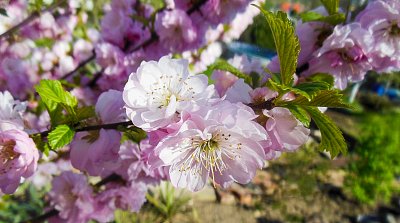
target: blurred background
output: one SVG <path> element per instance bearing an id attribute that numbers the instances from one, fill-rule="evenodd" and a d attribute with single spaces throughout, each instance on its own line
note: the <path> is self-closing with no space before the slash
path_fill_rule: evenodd
<path id="1" fill-rule="evenodd" d="M 330 109 L 326 112 L 339 126 L 343 132 L 348 143 L 349 151 L 347 155 L 342 155 L 332 161 L 327 154 L 317 151 L 320 133 L 314 127 L 309 142 L 295 153 L 286 153 L 279 159 L 267 163 L 265 168 L 261 170 L 250 184 L 246 185 L 235 184 L 227 190 L 216 189 L 211 186 L 202 191 L 196 193 L 175 189 L 166 182 L 152 189 L 147 196 L 148 201 L 139 214 L 117 211 L 116 223 L 139 222 L 213 222 L 224 223 L 237 222 L 262 223 L 305 222 L 309 223 L 350 222 L 370 223 L 375 222 L 393 223 L 400 222 L 400 195 L 399 191 L 400 169 L 400 117 L 399 113 L 400 93 L 400 73 L 381 75 L 369 73 L 363 82 L 351 85 L 345 91 L 347 98 L 356 108 L 355 110 Z M 42 198 L 47 189 L 37 190 L 27 182 L 17 195 L 4 195 L 0 202 L 0 222 L 17 222 L 40 214 L 46 205 Z M 259 15 L 254 19 L 254 23 L 242 35 L 239 41 L 225 46 L 224 56 L 228 57 L 236 53 L 249 55 L 267 61 L 274 53 L 274 45 L 270 32 L 265 24 L 265 19 Z M 266 5 L 267 9 L 287 11 L 294 20 L 304 11 L 320 6 L 319 0 L 286 1 L 276 0 L 267 0 Z M 366 1 L 352 1 L 350 7 L 362 6 Z M 164 3 L 159 0 L 144 0 L 161 7 Z M 347 7 L 349 1 L 343 1 L 343 6 Z M 97 14 L 95 8 L 92 13 Z M 251 45 L 240 45 L 245 43 Z"/>

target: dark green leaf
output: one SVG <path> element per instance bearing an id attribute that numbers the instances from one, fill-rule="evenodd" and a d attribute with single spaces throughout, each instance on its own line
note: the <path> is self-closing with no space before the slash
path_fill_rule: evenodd
<path id="1" fill-rule="evenodd" d="M 310 99 L 316 95 L 319 91 L 324 90 L 328 90 L 330 89 L 330 85 L 326 82 L 318 81 L 314 81 L 316 82 L 307 82 L 299 84 L 291 88 L 298 90 L 296 91 L 306 92 L 308 95 L 307 99 Z M 296 92 L 295 90 L 294 92 Z"/>
<path id="2" fill-rule="evenodd" d="M 58 125 L 54 130 L 50 132 L 47 138 L 48 138 L 48 141 L 52 149 L 55 150 L 64 146 L 70 143 L 72 140 L 76 132 L 67 125 Z"/>
<path id="3" fill-rule="evenodd" d="M 90 118 L 95 117 L 96 115 L 94 106 L 86 106 L 77 109 L 77 117 L 78 121 L 84 120 Z"/>
<path id="4" fill-rule="evenodd" d="M 8 17 L 7 11 L 3 8 L 0 8 L 0 14 L 4 16 Z"/>
<path id="5" fill-rule="evenodd" d="M 320 81 L 328 83 L 331 89 L 334 85 L 334 77 L 332 75 L 324 73 L 316 73 L 307 78 L 306 80 L 310 82 Z"/>
<path id="6" fill-rule="evenodd" d="M 301 106 L 295 105 L 289 105 L 287 106 L 286 106 L 296 118 L 297 119 L 305 126 L 308 128 L 310 125 L 311 119 L 309 115 L 306 110 L 304 110 Z"/>
<path id="7" fill-rule="evenodd" d="M 310 100 L 304 97 L 300 96 L 298 97 L 294 100 L 290 101 L 290 103 L 307 106 L 329 107 L 342 108 L 347 108 L 351 109 L 353 107 L 347 103 L 343 101 L 343 96 L 340 92 L 339 90 L 322 90 L 318 92 L 317 92 L 315 96 Z"/>
<path id="8" fill-rule="evenodd" d="M 333 159 L 335 157 L 340 153 L 347 154 L 347 146 L 344 138 L 341 131 L 331 119 L 320 111 L 316 107 L 304 106 L 304 108 L 310 115 L 321 132 L 321 140 L 320 147 L 321 151 L 328 151 Z"/>
<path id="9" fill-rule="evenodd" d="M 248 75 L 242 72 L 241 71 L 230 64 L 225 60 L 221 59 L 218 59 L 215 63 L 209 66 L 207 70 L 210 74 L 209 75 L 210 78 L 212 71 L 217 70 L 227 71 L 240 78 L 244 79 L 245 82 L 250 85 L 252 84 L 252 78 Z"/>
<path id="10" fill-rule="evenodd" d="M 285 13 L 279 11 L 276 13 L 269 12 L 261 8 L 259 8 L 264 15 L 266 19 L 268 24 L 271 29 L 275 44 L 279 60 L 280 65 L 281 79 L 282 80 L 281 84 L 287 86 L 291 86 L 293 79 L 293 74 L 295 73 L 297 65 L 297 60 L 300 50 L 300 46 L 299 41 L 295 33 L 295 30 L 291 21 L 287 17 Z"/>

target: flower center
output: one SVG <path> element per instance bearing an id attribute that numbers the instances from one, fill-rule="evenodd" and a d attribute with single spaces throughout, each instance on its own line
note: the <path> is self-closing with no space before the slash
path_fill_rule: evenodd
<path id="1" fill-rule="evenodd" d="M 237 151 L 241 149 L 242 143 L 233 143 L 232 136 L 231 134 L 221 133 L 219 132 L 214 134 L 208 139 L 203 139 L 199 137 L 193 137 L 181 146 L 182 149 L 190 149 L 191 151 L 186 156 L 178 165 L 179 171 L 183 172 L 188 171 L 194 174 L 201 174 L 203 168 L 207 170 L 211 171 L 211 176 L 215 187 L 215 173 L 218 172 L 222 175 L 225 170 L 229 168 L 225 161 L 228 160 L 234 160 L 241 157 Z"/>
<path id="2" fill-rule="evenodd" d="M 389 34 L 392 36 L 400 36 L 400 28 L 395 20 L 394 22 L 393 20 L 391 27 L 390 25 Z"/>
<path id="3" fill-rule="evenodd" d="M 15 141 L 10 140 L 5 142 L 0 142 L 0 174 L 4 174 L 11 169 L 12 169 L 13 164 L 9 162 L 11 161 L 17 158 L 18 158 L 19 154 L 17 154 L 14 150 L 15 145 L 16 145 Z"/>

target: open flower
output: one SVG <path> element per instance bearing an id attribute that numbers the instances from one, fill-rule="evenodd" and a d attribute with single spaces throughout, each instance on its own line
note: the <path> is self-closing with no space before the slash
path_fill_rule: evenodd
<path id="1" fill-rule="evenodd" d="M 335 78 L 335 86 L 340 89 L 346 88 L 348 82 L 357 82 L 363 79 L 367 71 L 372 70 L 371 60 L 369 56 L 372 48 L 372 41 L 373 39 L 370 32 L 360 27 L 360 24 L 356 23 L 352 23 L 344 26 L 339 25 L 335 27 L 333 34 L 324 41 L 323 45 L 319 50 L 315 52 L 315 57 L 310 62 L 309 74 L 319 73 L 319 72 L 332 74 Z"/>
<path id="2" fill-rule="evenodd" d="M 372 33 L 374 42 L 373 45 L 374 50 L 373 57 L 373 62 L 374 68 L 378 70 L 378 72 L 388 72 L 400 69 L 400 3 L 396 0 L 389 0 L 385 1 L 380 0 L 376 1 L 372 1 L 366 8 L 366 9 L 359 14 L 356 19 L 360 23 L 362 27 L 368 30 Z"/>
<path id="3" fill-rule="evenodd" d="M 251 109 L 241 104 L 232 104 L 226 101 L 207 109 L 204 114 L 191 114 L 191 117 L 183 123 L 177 133 L 169 135 L 162 140 L 155 149 L 155 153 L 169 169 L 170 180 L 174 186 L 188 189 L 192 191 L 197 191 L 203 188 L 210 176 L 214 183 L 226 187 L 235 181 L 243 184 L 247 183 L 254 177 L 256 170 L 263 167 L 265 155 L 262 147 L 260 141 L 267 139 L 267 135 L 263 127 L 253 121 L 256 116 Z"/>
<path id="4" fill-rule="evenodd" d="M 18 186 L 22 178 L 26 178 L 32 176 L 37 167 L 37 162 L 39 158 L 39 153 L 33 140 L 29 138 L 28 134 L 23 131 L 16 129 L 0 132 L 0 189 L 3 193 L 7 193 L 9 194 L 14 192 Z"/>
<path id="5" fill-rule="evenodd" d="M 214 94 L 214 86 L 208 86 L 208 77 L 202 74 L 196 75 L 190 75 L 188 71 L 188 64 L 187 60 L 177 59 L 172 59 L 167 56 L 163 56 L 158 62 L 155 61 L 143 62 L 136 73 L 131 74 L 123 92 L 123 98 L 126 104 L 127 115 L 132 120 L 133 124 L 147 131 L 158 129 L 176 121 L 180 113 L 191 106 L 196 105 L 205 105 Z"/>
<path id="6" fill-rule="evenodd" d="M 52 189 L 49 193 L 50 200 L 52 205 L 59 213 L 60 221 L 68 223 L 81 223 L 88 222 L 92 215 L 95 209 L 94 204 L 94 199 L 92 193 L 92 189 L 89 185 L 84 175 L 78 174 L 68 171 L 63 173 L 59 176 L 55 177 L 52 182 Z"/>

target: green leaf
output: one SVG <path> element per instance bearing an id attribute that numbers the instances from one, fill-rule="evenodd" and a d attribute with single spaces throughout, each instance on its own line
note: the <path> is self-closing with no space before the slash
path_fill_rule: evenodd
<path id="1" fill-rule="evenodd" d="M 54 80 L 41 80 L 38 86 L 36 86 L 36 90 L 49 111 L 50 116 L 52 125 L 59 123 L 60 120 L 62 120 L 62 108 L 64 108 L 73 118 L 76 122 L 76 110 L 78 102 L 77 99 L 68 92 L 64 90 L 62 86 L 60 81 Z"/>
<path id="2" fill-rule="evenodd" d="M 72 108 L 76 106 L 77 106 L 78 102 L 76 98 L 69 93 L 64 90 L 59 80 L 41 80 L 38 86 L 36 86 L 36 89 L 38 93 L 41 97 L 44 102 L 51 101 L 58 103 L 61 103 L 67 106 Z"/>
<path id="3" fill-rule="evenodd" d="M 310 99 L 314 97 L 319 92 L 322 90 L 329 90 L 331 86 L 330 87 L 329 83 L 320 81 L 317 81 L 313 82 L 307 82 L 299 84 L 291 88 L 294 90 L 297 90 L 293 92 L 295 92 L 299 91 L 307 93 L 308 97 L 304 96 L 308 99 Z"/>
<path id="4" fill-rule="evenodd" d="M 324 73 L 316 73 L 306 78 L 307 81 L 312 82 L 320 81 L 324 82 L 328 83 L 331 89 L 334 85 L 334 77 L 332 75 Z"/>
<path id="5" fill-rule="evenodd" d="M 338 13 L 339 5 L 339 0 L 321 0 L 321 2 L 324 6 L 329 14 L 332 15 Z"/>
<path id="6" fill-rule="evenodd" d="M 79 121 L 94 117 L 96 116 L 95 109 L 95 107 L 93 106 L 86 106 L 84 107 L 78 108 L 76 113 L 78 114 L 76 115 L 78 120 Z"/>
<path id="7" fill-rule="evenodd" d="M 320 147 L 321 151 L 328 151 L 333 159 L 335 157 L 340 153 L 347 154 L 347 145 L 341 131 L 336 125 L 329 117 L 317 109 L 319 108 L 304 106 L 304 108 L 310 115 L 321 132 L 321 140 Z"/>
<path id="8" fill-rule="evenodd" d="M 302 96 L 310 100 L 311 98 L 311 97 L 307 92 L 300 89 L 294 87 L 286 86 L 280 84 L 276 82 L 271 79 L 269 79 L 267 83 L 268 88 L 275 91 L 279 92 L 280 95 L 282 95 L 288 92 L 292 92 Z"/>
<path id="9" fill-rule="evenodd" d="M 308 128 L 310 126 L 311 118 L 305 109 L 300 106 L 296 105 L 287 105 L 286 108 L 288 108 L 291 112 L 302 124 Z"/>
<path id="10" fill-rule="evenodd" d="M 252 77 L 242 72 L 241 71 L 230 64 L 225 60 L 221 59 L 218 59 L 214 64 L 210 65 L 205 73 L 209 73 L 208 77 L 209 76 L 210 77 L 212 73 L 212 71 L 217 70 L 227 71 L 240 78 L 244 79 L 244 80 L 247 84 L 252 85 Z"/>
<path id="11" fill-rule="evenodd" d="M 308 98 L 301 96 L 300 96 L 295 99 L 291 101 L 283 102 L 278 102 L 285 104 L 285 103 L 299 105 L 319 107 L 326 107 L 345 108 L 352 109 L 351 105 L 343 101 L 343 96 L 340 92 L 339 90 L 322 90 L 320 91 L 315 93 L 316 95 L 309 100 Z"/>
<path id="12" fill-rule="evenodd" d="M 311 11 L 301 14 L 300 16 L 303 22 L 310 22 L 315 21 L 324 22 L 332 25 L 336 25 L 342 23 L 345 19 L 345 15 L 342 13 L 337 13 L 326 16 L 323 15 L 316 12 Z"/>
<path id="13" fill-rule="evenodd" d="M 291 86 L 293 78 L 293 74 L 295 73 L 297 65 L 297 61 L 300 50 L 300 46 L 298 38 L 295 33 L 293 25 L 285 13 L 279 11 L 275 14 L 276 13 L 269 12 L 259 7 L 259 8 L 264 15 L 271 30 L 274 40 L 279 60 L 280 66 L 282 85 Z"/>
<path id="14" fill-rule="evenodd" d="M 39 38 L 41 39 L 37 39 L 34 41 L 36 46 L 39 47 L 45 47 L 50 48 L 54 45 L 55 41 L 54 39 L 50 38 Z"/>
<path id="15" fill-rule="evenodd" d="M 8 17 L 7 11 L 3 8 L 0 8 L 0 14 L 4 16 Z"/>
<path id="16" fill-rule="evenodd" d="M 67 125 L 59 125 L 52 131 L 48 134 L 48 141 L 52 149 L 55 150 L 64 146 L 70 143 L 72 140 L 76 132 Z"/>

